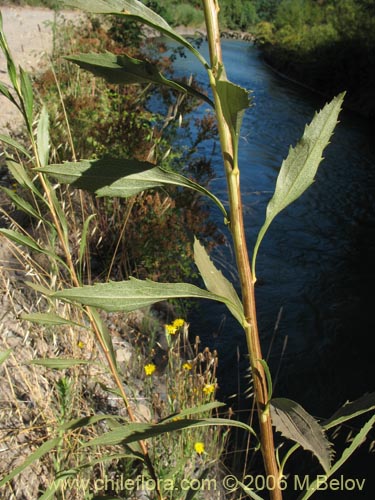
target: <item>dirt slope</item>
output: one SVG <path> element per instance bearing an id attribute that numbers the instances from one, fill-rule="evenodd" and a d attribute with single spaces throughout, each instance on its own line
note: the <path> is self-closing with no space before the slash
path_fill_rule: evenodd
<path id="1" fill-rule="evenodd" d="M 52 50 L 52 27 L 55 15 L 53 11 L 46 9 L 39 8 L 17 7 L 0 7 L 3 19 L 3 25 L 5 34 L 10 48 L 16 63 L 21 65 L 27 70 L 35 70 L 42 64 L 48 62 L 48 56 Z M 14 129 L 20 122 L 17 111 L 3 96 L 0 96 L 0 133 L 4 133 L 8 129 L 7 123 Z M 1 51 L 0 56 L 0 82 L 9 83 L 6 72 L 6 61 Z M 73 20 L 79 15 L 74 12 L 64 12 L 63 16 L 67 19 Z"/>

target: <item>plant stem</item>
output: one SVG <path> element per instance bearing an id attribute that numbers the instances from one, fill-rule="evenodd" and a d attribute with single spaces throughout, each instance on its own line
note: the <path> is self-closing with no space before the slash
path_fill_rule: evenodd
<path id="1" fill-rule="evenodd" d="M 230 209 L 230 225 L 240 280 L 243 306 L 247 323 L 244 327 L 254 384 L 254 395 L 257 407 L 259 419 L 261 447 L 266 475 L 274 479 L 275 488 L 270 491 L 270 499 L 275 500 L 282 500 L 282 494 L 278 484 L 279 474 L 275 453 L 272 425 L 268 404 L 269 398 L 266 378 L 264 369 L 261 363 L 262 355 L 257 324 L 254 283 L 247 248 L 244 228 L 240 184 L 240 174 L 234 149 L 231 131 L 223 114 L 219 95 L 216 90 L 216 79 L 226 80 L 222 57 L 218 19 L 219 6 L 216 0 L 203 0 L 211 64 L 211 68 L 208 72 L 213 93 L 221 146 L 227 180 Z"/>
<path id="2" fill-rule="evenodd" d="M 84 309 L 89 319 L 96 337 L 107 361 L 110 371 L 123 399 L 129 418 L 130 422 L 138 422 L 132 410 L 126 394 L 114 360 L 106 344 L 103 339 L 98 323 L 91 307 L 85 306 Z M 50 211 L 57 233 L 65 255 L 70 272 L 73 284 L 77 287 L 82 286 L 78 278 L 72 258 L 68 242 L 66 238 L 57 213 L 55 209 L 49 186 L 41 172 L 38 172 L 38 176 L 47 198 Z M 143 458 L 152 478 L 157 482 L 157 476 L 149 455 L 146 444 L 142 439 L 139 443 L 143 456 Z M 37 147 L 31 129 L 29 135 L 32 144 L 37 168 L 40 169 L 41 165 L 39 159 Z M 157 486 L 156 491 L 159 499 L 162 500 L 162 494 Z"/>

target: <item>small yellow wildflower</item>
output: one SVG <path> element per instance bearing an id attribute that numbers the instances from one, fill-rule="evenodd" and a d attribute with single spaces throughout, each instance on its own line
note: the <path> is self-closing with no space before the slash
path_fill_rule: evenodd
<path id="1" fill-rule="evenodd" d="M 147 364 L 144 367 L 145 374 L 148 376 L 150 376 L 155 372 L 156 368 L 155 364 L 151 363 Z"/>
<path id="2" fill-rule="evenodd" d="M 204 394 L 208 395 L 213 393 L 215 389 L 215 384 L 206 384 L 203 388 L 203 390 Z"/>
<path id="3" fill-rule="evenodd" d="M 200 454 L 204 453 L 205 449 L 204 444 L 203 442 L 195 442 L 194 444 L 194 448 L 196 452 L 196 453 Z"/>
<path id="4" fill-rule="evenodd" d="M 166 333 L 170 335 L 175 335 L 177 331 L 177 328 L 172 324 L 167 324 L 165 325 L 166 331 Z"/>
<path id="5" fill-rule="evenodd" d="M 178 318 L 171 323 L 173 324 L 167 324 L 165 325 L 166 331 L 166 333 L 170 335 L 174 335 L 177 333 L 178 329 L 182 327 L 185 323 L 184 319 Z"/>
<path id="6" fill-rule="evenodd" d="M 83 349 L 84 345 L 84 344 L 81 340 L 77 342 L 77 347 L 81 349 Z"/>
<path id="7" fill-rule="evenodd" d="M 178 329 L 178 328 L 182 327 L 185 323 L 184 319 L 178 318 L 173 321 L 173 326 Z"/>
<path id="8" fill-rule="evenodd" d="M 193 366 L 191 363 L 187 362 L 185 362 L 182 366 L 183 369 L 189 371 L 187 370 L 191 370 Z"/>

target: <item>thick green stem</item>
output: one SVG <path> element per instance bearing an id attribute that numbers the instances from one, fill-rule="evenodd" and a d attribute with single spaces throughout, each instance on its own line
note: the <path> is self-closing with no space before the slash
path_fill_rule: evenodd
<path id="1" fill-rule="evenodd" d="M 234 149 L 230 128 L 224 117 L 219 96 L 216 90 L 216 80 L 220 74 L 220 79 L 226 78 L 222 59 L 218 18 L 218 4 L 216 0 L 203 0 L 211 62 L 211 68 L 208 72 L 213 93 L 220 140 L 227 180 L 230 208 L 230 225 L 240 280 L 243 305 L 246 319 L 248 324 L 245 328 L 246 338 L 254 384 L 254 392 L 259 419 L 261 446 L 266 475 L 274 478 L 275 488 L 270 493 L 270 499 L 275 500 L 282 500 L 282 494 L 278 485 L 279 473 L 276 459 L 271 419 L 268 409 L 268 393 L 267 382 L 264 369 L 261 363 L 262 355 L 257 324 L 254 284 L 249 259 L 245 235 L 240 186 L 240 174 Z"/>

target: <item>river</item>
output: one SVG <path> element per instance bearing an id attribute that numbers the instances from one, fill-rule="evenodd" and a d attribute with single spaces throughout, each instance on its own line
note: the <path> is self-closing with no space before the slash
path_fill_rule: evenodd
<path id="1" fill-rule="evenodd" d="M 352 400 L 375 388 L 373 369 L 374 350 L 372 339 L 374 333 L 373 293 L 375 233 L 375 157 L 371 142 L 369 122 L 345 110 L 340 116 L 340 122 L 326 151 L 315 182 L 301 198 L 279 215 L 273 223 L 260 248 L 257 265 L 258 282 L 256 296 L 264 355 L 270 350 L 269 362 L 276 380 L 275 394 L 297 400 L 316 416 L 327 416 L 348 399 Z M 249 251 L 253 249 L 257 233 L 264 220 L 266 206 L 272 194 L 280 166 L 289 149 L 302 135 L 305 124 L 311 121 L 315 112 L 325 104 L 325 98 L 278 75 L 264 63 L 257 48 L 244 41 L 223 41 L 223 56 L 228 79 L 252 91 L 254 104 L 244 117 L 240 143 L 241 180 Z M 203 344 L 217 349 L 220 362 L 219 381 L 223 395 L 242 394 L 246 388 L 243 376 L 247 365 L 245 341 L 241 330 L 225 308 L 210 302 L 190 314 L 191 332 L 200 336 Z M 219 147 L 213 148 L 213 142 L 204 142 L 198 154 L 212 158 L 216 176 L 209 188 L 226 201 L 226 188 Z M 194 73 L 202 87 L 208 88 L 204 68 L 188 53 L 186 58 L 177 58 L 174 64 L 177 75 Z M 237 281 L 233 255 L 228 245 L 216 249 L 212 256 L 218 267 Z M 220 213 L 214 208 L 211 215 L 222 230 L 226 232 Z M 201 105 L 193 114 L 201 116 L 207 112 L 207 105 Z M 207 44 L 203 43 L 200 49 L 208 60 Z"/>

